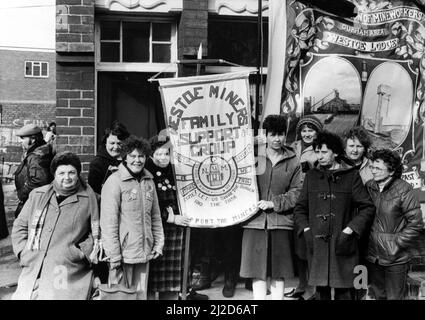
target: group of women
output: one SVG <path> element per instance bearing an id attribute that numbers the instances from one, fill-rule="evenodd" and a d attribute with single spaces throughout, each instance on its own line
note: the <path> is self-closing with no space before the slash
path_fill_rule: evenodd
<path id="1" fill-rule="evenodd" d="M 188 219 L 180 214 L 177 205 L 175 184 L 170 164 L 168 138 L 164 136 L 153 137 L 150 141 L 130 135 L 124 125 L 116 121 L 106 131 L 96 158 L 90 163 L 88 185 L 81 177 L 81 162 L 75 154 L 66 152 L 56 154 L 50 168 L 54 178 L 52 183 L 35 190 L 14 223 L 12 234 L 13 249 L 20 262 L 22 270 L 13 299 L 89 299 L 93 290 L 93 281 L 95 274 L 103 282 L 114 284 L 120 283 L 136 288 L 138 299 L 154 298 L 157 292 L 160 299 L 178 299 L 182 280 L 183 226 L 187 225 Z M 102 257 L 100 247 L 104 250 L 105 263 L 98 260 Z"/>
<path id="2" fill-rule="evenodd" d="M 294 229 L 292 211 L 306 172 L 315 168 L 317 164 L 317 157 L 312 145 L 317 136 L 323 129 L 323 125 L 317 117 L 311 114 L 301 118 L 297 126 L 297 134 L 301 139 L 293 143 L 291 148 L 285 147 L 286 129 L 284 117 L 273 115 L 266 118 L 263 125 L 267 135 L 267 158 L 266 173 L 258 176 L 260 196 L 259 211 L 256 216 L 245 225 L 242 256 L 241 275 L 253 279 L 254 298 L 266 299 L 266 281 L 270 280 L 270 289 L 273 299 L 282 300 L 283 296 L 305 300 L 316 299 L 315 288 L 309 284 L 309 265 L 311 254 L 307 249 L 303 233 L 293 232 L 294 237 L 290 237 L 288 231 Z M 411 186 L 400 178 L 403 167 L 399 154 L 388 149 L 370 150 L 372 142 L 367 131 L 362 127 L 353 127 L 344 133 L 345 154 L 342 158 L 345 162 L 356 168 L 376 208 L 375 217 L 366 237 L 359 239 L 358 243 L 361 263 L 367 266 L 369 273 L 369 296 L 374 299 L 404 299 L 410 255 L 410 251 L 415 245 L 415 241 L 423 228 L 422 215 L 419 202 Z M 292 290 L 283 294 L 285 280 L 294 276 L 293 264 L 297 265 L 299 284 Z M 358 290 L 357 298 L 364 299 L 366 293 L 362 290 Z M 298 165 L 301 173 L 292 167 Z M 294 163 L 294 151 L 297 159 Z M 256 228 L 254 232 L 248 228 Z M 289 254 L 292 249 L 294 254 Z"/>
<path id="3" fill-rule="evenodd" d="M 35 189 L 14 224 L 12 234 L 13 249 L 23 269 L 13 299 L 89 299 L 92 292 L 94 273 L 104 282 L 111 284 L 125 283 L 136 288 L 139 299 L 154 299 L 158 293 L 159 299 L 178 299 L 182 286 L 183 271 L 182 256 L 184 249 L 184 226 L 188 225 L 189 219 L 180 214 L 177 203 L 176 187 L 170 163 L 169 137 L 159 135 L 147 140 L 130 135 L 124 125 L 116 121 L 106 132 L 99 150 L 89 169 L 88 184 L 81 178 L 81 162 L 75 154 L 68 152 L 56 154 L 50 166 L 54 179 L 51 184 Z M 292 211 L 296 204 L 305 173 L 315 167 L 317 158 L 312 146 L 315 138 L 323 129 L 322 122 L 313 115 L 303 116 L 296 127 L 299 138 L 291 147 L 286 146 L 286 126 L 284 117 L 272 114 L 263 121 L 267 142 L 265 171 L 258 175 L 260 198 L 257 213 L 244 224 L 240 276 L 252 279 L 253 299 L 265 299 L 268 291 L 267 280 L 269 280 L 272 299 L 282 300 L 284 296 L 302 300 L 315 299 L 315 288 L 309 285 L 309 257 L 303 237 L 295 237 Z M 375 298 L 402 299 L 409 259 L 408 250 L 422 226 L 422 220 L 418 202 L 408 184 L 401 180 L 401 160 L 397 154 L 389 150 L 377 150 L 367 157 L 371 142 L 366 130 L 357 126 L 345 134 L 346 158 L 357 168 L 377 208 L 375 220 L 368 239 L 364 239 L 364 260 L 372 270 L 369 281 Z M 284 293 L 284 280 L 293 277 L 297 268 L 300 282 L 294 290 Z M 106 263 L 98 260 L 103 246 Z"/>

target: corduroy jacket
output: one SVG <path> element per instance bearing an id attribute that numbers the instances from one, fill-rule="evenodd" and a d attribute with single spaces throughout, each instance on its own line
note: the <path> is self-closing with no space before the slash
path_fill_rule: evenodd
<path id="1" fill-rule="evenodd" d="M 140 182 L 132 176 L 126 167 L 121 163 L 118 168 L 107 180 L 102 188 L 101 199 L 101 211 L 100 220 L 102 241 L 106 255 L 110 262 L 117 262 L 122 261 L 129 264 L 145 263 L 152 259 L 152 249 L 161 254 L 164 243 L 164 236 L 158 200 L 152 176 L 145 168 Z"/>

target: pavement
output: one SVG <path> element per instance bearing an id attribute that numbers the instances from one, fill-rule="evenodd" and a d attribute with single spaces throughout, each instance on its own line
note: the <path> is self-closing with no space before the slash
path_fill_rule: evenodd
<path id="1" fill-rule="evenodd" d="M 17 259 L 13 253 L 10 236 L 13 222 L 14 220 L 14 211 L 17 205 L 18 201 L 16 194 L 15 188 L 13 184 L 4 184 L 2 185 L 5 198 L 5 203 L 6 219 L 8 223 L 9 231 L 9 235 L 7 238 L 0 240 L 0 300 L 7 300 L 16 289 L 17 282 L 21 269 Z"/>
<path id="2" fill-rule="evenodd" d="M 237 284 L 234 297 L 230 298 L 226 298 L 222 295 L 222 291 L 224 284 L 224 275 L 222 274 L 213 282 L 211 288 L 197 292 L 208 295 L 210 300 L 253 300 L 252 291 L 245 289 L 245 283 L 242 278 Z M 285 292 L 292 290 L 297 284 L 298 278 L 288 279 L 285 283 Z M 271 295 L 267 295 L 267 300 L 271 300 Z M 285 298 L 285 300 L 292 300 L 294 299 Z"/>

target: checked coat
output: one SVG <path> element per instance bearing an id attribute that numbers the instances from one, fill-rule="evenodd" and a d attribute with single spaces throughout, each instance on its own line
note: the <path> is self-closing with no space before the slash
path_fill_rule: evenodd
<path id="1" fill-rule="evenodd" d="M 150 157 L 144 167 L 153 175 L 164 229 L 165 243 L 164 241 L 163 255 L 150 263 L 150 272 L 148 290 L 156 292 L 181 292 L 183 264 L 184 240 L 184 228 L 175 224 L 167 223 L 168 216 L 167 207 L 172 207 L 174 214 L 180 214 L 179 211 L 174 177 L 170 163 L 166 168 L 157 167 L 154 163 Z"/>

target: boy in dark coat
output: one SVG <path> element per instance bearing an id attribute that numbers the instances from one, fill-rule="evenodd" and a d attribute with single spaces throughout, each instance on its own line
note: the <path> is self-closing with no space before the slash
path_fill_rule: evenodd
<path id="1" fill-rule="evenodd" d="M 306 239 L 308 250 L 311 256 L 311 262 L 309 284 L 317 287 L 318 299 L 323 300 L 331 300 L 331 288 L 335 288 L 335 300 L 349 300 L 354 299 L 354 279 L 356 275 L 354 271 L 355 266 L 359 264 L 359 255 L 358 240 L 373 220 L 375 211 L 373 203 L 362 181 L 356 168 L 349 166 L 341 159 L 344 153 L 344 148 L 341 140 L 337 135 L 323 130 L 312 145 L 318 158 L 319 165 L 306 174 L 301 194 L 294 211 L 295 222 L 299 235 L 303 232 Z"/>

